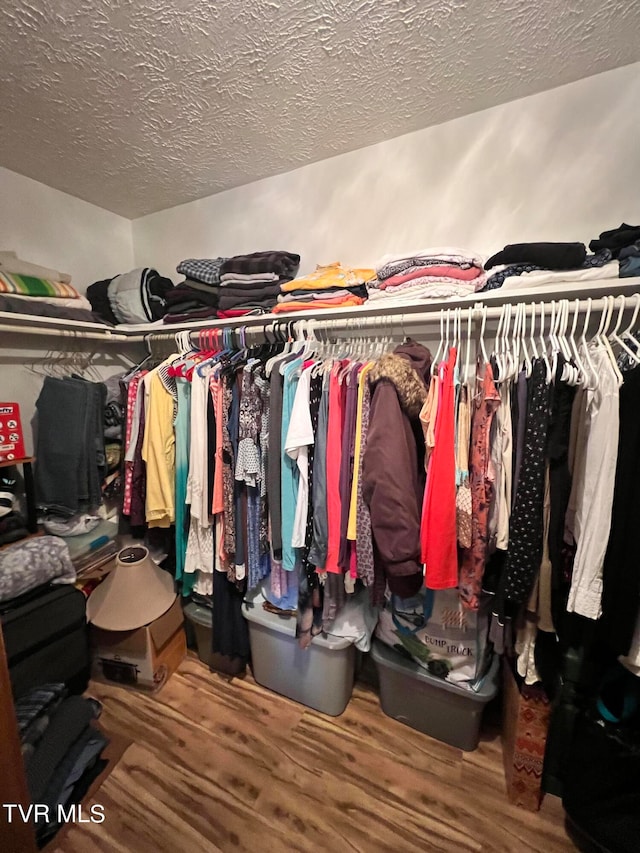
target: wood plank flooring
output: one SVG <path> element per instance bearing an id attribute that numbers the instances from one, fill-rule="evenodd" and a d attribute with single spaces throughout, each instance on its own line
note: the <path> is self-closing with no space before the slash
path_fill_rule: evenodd
<path id="1" fill-rule="evenodd" d="M 375 691 L 359 682 L 346 712 L 340 718 L 330 718 L 263 689 L 249 676 L 229 682 L 213 674 L 191 653 L 177 672 L 156 697 L 105 684 L 93 683 L 90 692 L 104 702 L 103 727 L 134 741 L 88 805 L 94 802 L 104 805 L 106 818 L 103 824 L 73 825 L 48 849 L 55 853 L 203 853 L 238 851 L 250 853 L 285 853 L 292 851 L 359 853 L 431 851 L 488 851 L 553 853 L 576 850 L 565 834 L 561 802 L 548 796 L 540 813 L 531 813 L 510 805 L 506 798 L 498 729 L 487 730 L 477 751 L 467 754 L 427 737 L 383 715 Z"/>

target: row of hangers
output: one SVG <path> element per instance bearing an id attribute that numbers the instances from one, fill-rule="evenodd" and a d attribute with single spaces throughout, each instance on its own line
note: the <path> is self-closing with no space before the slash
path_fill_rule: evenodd
<path id="1" fill-rule="evenodd" d="M 27 367 L 29 371 L 37 376 L 61 379 L 73 376 L 79 376 L 94 382 L 102 382 L 103 378 L 100 372 L 95 366 L 94 361 L 96 353 L 92 350 L 60 350 L 48 350 L 44 356 L 33 360 Z"/>
<path id="2" fill-rule="evenodd" d="M 640 309 L 640 294 L 633 294 L 634 308 L 628 326 L 622 331 L 623 316 L 627 307 L 627 296 L 605 296 L 598 327 L 594 335 L 587 337 L 593 310 L 593 299 L 588 299 L 581 329 L 578 333 L 579 299 L 573 300 L 573 315 L 571 319 L 572 304 L 569 300 L 513 305 L 509 303 L 502 306 L 492 346 L 486 339 L 487 305 L 477 305 L 467 308 L 442 309 L 440 316 L 440 341 L 433 362 L 432 370 L 436 372 L 439 359 L 453 347 L 459 352 L 457 364 L 463 384 L 469 381 L 472 366 L 470 357 L 473 317 L 480 313 L 480 328 L 477 352 L 487 364 L 492 354 L 497 369 L 495 378 L 499 383 L 515 378 L 523 366 L 529 377 L 534 359 L 542 358 L 545 363 L 548 383 L 555 379 L 560 353 L 565 359 L 563 378 L 569 384 L 596 387 L 599 379 L 590 351 L 592 346 L 601 345 L 609 358 L 618 383 L 622 385 L 623 377 L 618 367 L 613 345 L 624 351 L 634 365 L 640 364 L 640 341 L 634 333 Z M 615 326 L 609 332 L 616 305 L 616 299 L 620 299 Z M 463 341 L 462 331 L 466 313 L 466 341 Z M 462 357 L 463 344 L 465 350 L 464 361 Z"/>
<path id="3" fill-rule="evenodd" d="M 478 316 L 480 320 L 476 351 L 486 364 L 493 356 L 496 381 L 503 382 L 515 378 L 522 367 L 529 376 L 534 360 L 540 358 L 545 362 L 548 382 L 555 380 L 560 354 L 564 359 L 563 379 L 571 384 L 595 388 L 599 378 L 589 349 L 596 345 L 602 346 L 609 357 L 618 382 L 623 383 L 613 347 L 625 352 L 633 364 L 640 364 L 640 343 L 634 332 L 640 311 L 640 294 L 633 294 L 633 314 L 628 325 L 622 332 L 623 316 L 628 307 L 627 296 L 605 297 L 596 333 L 588 337 L 593 311 L 593 300 L 589 297 L 580 329 L 578 323 L 581 306 L 579 299 L 534 303 L 508 303 L 502 306 L 494 336 L 487 331 L 488 308 L 482 304 L 440 310 L 440 339 L 433 362 L 433 372 L 451 346 L 457 350 L 457 365 L 461 382 L 468 382 L 476 370 L 471 348 Z M 319 321 L 309 318 L 292 321 L 275 321 L 265 326 L 203 329 L 198 332 L 197 345 L 193 345 L 190 331 L 179 331 L 172 337 L 181 358 L 186 359 L 197 351 L 216 361 L 225 353 L 236 363 L 246 358 L 267 356 L 267 368 L 269 373 L 274 360 L 297 349 L 305 357 L 312 355 L 321 361 L 344 359 L 361 360 L 378 358 L 392 346 L 400 328 L 404 337 L 404 316 L 395 318 L 385 316 Z M 617 318 L 610 332 L 617 301 Z M 199 361 L 204 367 L 206 358 Z"/>

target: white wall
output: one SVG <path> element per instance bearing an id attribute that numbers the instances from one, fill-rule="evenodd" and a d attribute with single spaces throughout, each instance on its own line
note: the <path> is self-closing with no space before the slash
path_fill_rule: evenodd
<path id="1" fill-rule="evenodd" d="M 94 281 L 133 268 L 133 250 L 131 224 L 129 220 L 6 169 L 0 167 L 0 250 L 15 250 L 20 258 L 70 273 L 73 285 L 82 292 Z M 28 453 L 33 451 L 32 421 L 35 411 L 35 405 L 43 380 L 42 365 L 48 351 L 56 346 L 55 339 L 36 338 L 0 332 L 0 400 L 20 403 Z M 111 354 L 97 356 L 96 365 L 101 377 L 123 369 Z M 77 344 L 77 348 L 83 350 L 87 345 Z"/>
<path id="2" fill-rule="evenodd" d="M 640 102 L 640 67 L 637 63 L 318 163 L 135 220 L 133 230 L 136 265 L 151 265 L 177 280 L 175 265 L 186 257 L 207 257 L 274 248 L 288 249 L 302 254 L 302 273 L 335 259 L 354 264 L 372 264 L 383 253 L 436 245 L 460 245 L 490 254 L 509 242 L 536 240 L 581 240 L 586 242 L 604 229 L 640 219 L 640 130 L 637 107 Z"/>
<path id="3" fill-rule="evenodd" d="M 72 274 L 72 284 L 82 293 L 93 282 L 133 268 L 133 251 L 131 222 L 125 218 L 4 168 L 0 168 L 0 250 L 15 250 L 20 258 Z"/>

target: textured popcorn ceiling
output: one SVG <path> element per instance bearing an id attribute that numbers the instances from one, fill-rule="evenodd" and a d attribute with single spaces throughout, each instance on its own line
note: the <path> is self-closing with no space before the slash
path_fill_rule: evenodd
<path id="1" fill-rule="evenodd" d="M 625 0 L 290 0 L 4 0 L 0 6 L 0 164 L 106 208 L 133 218 L 519 97 L 640 59 L 640 3 Z"/>

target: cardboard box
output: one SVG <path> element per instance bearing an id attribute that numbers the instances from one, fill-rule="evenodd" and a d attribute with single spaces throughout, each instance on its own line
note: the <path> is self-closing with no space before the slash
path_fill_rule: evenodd
<path id="1" fill-rule="evenodd" d="M 539 810 L 542 799 L 542 777 L 551 711 L 549 699 L 540 685 L 519 687 L 506 657 L 503 663 L 503 722 L 502 733 L 503 753 L 508 799 L 514 804 L 533 811 Z"/>
<path id="2" fill-rule="evenodd" d="M 93 663 L 92 677 L 105 681 L 118 683 L 152 692 L 158 691 L 178 667 L 186 655 L 186 638 L 183 625 L 183 611 L 178 597 L 173 605 L 160 617 L 150 624 L 133 631 L 109 631 L 92 626 L 90 631 Z"/>
<path id="3" fill-rule="evenodd" d="M 0 462 L 10 461 L 24 459 L 26 456 L 23 431 L 21 422 L 19 405 L 16 403 L 0 403 Z"/>

